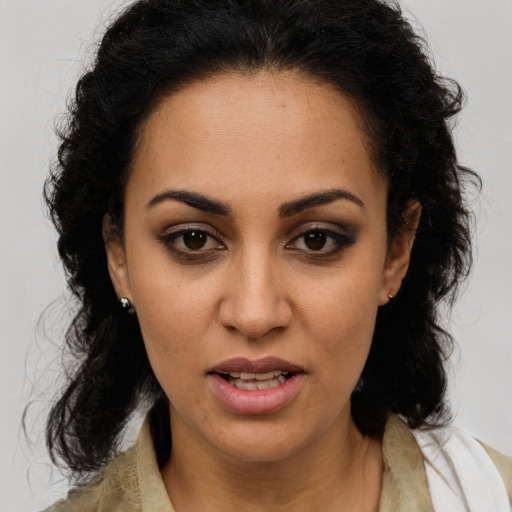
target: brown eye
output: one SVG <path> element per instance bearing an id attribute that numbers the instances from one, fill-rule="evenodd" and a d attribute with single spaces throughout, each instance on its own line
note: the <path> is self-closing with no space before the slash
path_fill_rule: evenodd
<path id="1" fill-rule="evenodd" d="M 203 248 L 206 244 L 208 240 L 208 236 L 205 232 L 197 231 L 187 231 L 183 236 L 183 242 L 186 247 L 191 250 L 199 250 Z"/>
<path id="2" fill-rule="evenodd" d="M 317 231 L 312 231 L 305 234 L 304 237 L 304 242 L 307 248 L 311 250 L 316 251 L 322 250 L 325 246 L 327 241 L 327 236 L 325 232 Z"/>
<path id="3" fill-rule="evenodd" d="M 288 248 L 299 251 L 304 254 L 314 257 L 324 257 L 333 256 L 355 243 L 355 235 L 351 233 L 344 233 L 325 228 L 312 228 L 300 234 L 287 245 Z"/>
<path id="4" fill-rule="evenodd" d="M 186 257 L 197 258 L 209 254 L 211 255 L 213 251 L 218 251 L 226 248 L 219 240 L 220 236 L 215 236 L 208 231 L 198 228 L 191 227 L 178 230 L 174 232 L 158 237 L 165 247 L 179 257 Z"/>

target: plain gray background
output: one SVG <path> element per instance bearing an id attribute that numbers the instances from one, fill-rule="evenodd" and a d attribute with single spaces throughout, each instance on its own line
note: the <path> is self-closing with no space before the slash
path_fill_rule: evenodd
<path id="1" fill-rule="evenodd" d="M 48 166 L 57 146 L 52 124 L 64 109 L 65 100 L 91 51 L 91 42 L 98 39 L 110 15 L 126 2 L 101 0 L 0 0 L 0 388 L 0 511 L 26 511 L 40 509 L 64 494 L 67 484 L 50 465 L 44 451 L 43 421 L 59 379 L 59 340 L 67 320 L 65 285 L 56 253 L 54 232 L 43 214 L 41 193 Z M 512 0 L 404 0 L 400 3 L 424 26 L 440 71 L 456 78 L 468 93 L 468 103 L 455 131 L 461 162 L 477 170 L 484 179 L 483 193 L 471 202 L 477 213 L 477 250 L 473 274 L 451 317 L 451 327 L 459 346 L 451 360 L 451 397 L 456 424 L 504 452 L 512 454 L 512 376 L 512 266 L 512 172 Z M 27 420 L 30 442 L 26 442 L 20 426 L 24 406 L 31 401 Z M 37 322 L 45 307 L 54 301 L 43 321 Z"/>

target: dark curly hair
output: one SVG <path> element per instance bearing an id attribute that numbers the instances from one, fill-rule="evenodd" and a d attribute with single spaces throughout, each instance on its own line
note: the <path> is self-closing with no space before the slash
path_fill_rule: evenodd
<path id="1" fill-rule="evenodd" d="M 114 21 L 102 39 L 92 68 L 80 78 L 65 127 L 61 130 L 58 160 L 46 185 L 45 196 L 53 222 L 59 233 L 58 249 L 66 270 L 69 287 L 81 305 L 66 335 L 67 348 L 78 359 L 64 391 L 51 410 L 47 425 L 47 443 L 54 462 L 62 458 L 75 477 L 83 477 L 105 466 L 119 448 L 119 440 L 130 416 L 143 402 L 150 407 L 149 415 L 159 462 L 162 466 L 170 455 L 171 441 L 167 400 L 150 367 L 136 317 L 122 312 L 108 274 L 102 227 L 103 217 L 108 214 L 116 236 L 122 235 L 124 187 L 140 125 L 161 99 L 191 82 L 222 72 L 250 73 L 262 69 L 295 70 L 319 82 L 330 84 L 354 100 L 362 111 L 377 167 L 389 182 L 387 221 L 389 238 L 406 228 L 405 215 L 411 200 L 418 200 L 423 209 L 407 276 L 397 297 L 388 306 L 380 308 L 370 355 L 351 400 L 353 418 L 363 435 L 381 436 L 388 413 L 399 413 L 411 427 L 439 424 L 447 418 L 445 361 L 453 340 L 440 324 L 440 304 L 452 303 L 458 285 L 467 274 L 471 265 L 470 214 L 464 202 L 463 183 L 479 181 L 475 174 L 457 163 L 449 122 L 460 109 L 464 95 L 457 83 L 437 75 L 429 59 L 426 44 L 403 18 L 398 5 L 374 0 L 137 0 Z"/>

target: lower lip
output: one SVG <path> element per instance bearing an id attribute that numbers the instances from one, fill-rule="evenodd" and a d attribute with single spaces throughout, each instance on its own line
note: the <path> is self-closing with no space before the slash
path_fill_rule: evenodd
<path id="1" fill-rule="evenodd" d="M 293 400 L 298 393 L 305 374 L 296 373 L 281 385 L 272 389 L 248 391 L 239 389 L 232 386 L 218 374 L 209 374 L 208 379 L 215 395 L 225 407 L 231 411 L 241 415 L 257 415 L 270 414 L 279 410 Z"/>

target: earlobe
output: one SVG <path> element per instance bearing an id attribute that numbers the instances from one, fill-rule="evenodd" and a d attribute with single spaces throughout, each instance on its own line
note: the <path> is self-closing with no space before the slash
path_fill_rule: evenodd
<path id="1" fill-rule="evenodd" d="M 409 205 L 405 214 L 406 226 L 395 236 L 390 245 L 382 282 L 381 295 L 379 304 L 382 305 L 386 304 L 396 296 L 400 288 L 409 266 L 411 253 L 416 233 L 419 223 L 421 215 L 421 204 L 417 201 L 412 201 Z"/>
<path id="2" fill-rule="evenodd" d="M 104 241 L 107 258 L 108 269 L 110 277 L 118 298 L 126 298 L 132 303 L 128 272 L 127 268 L 125 251 L 121 237 L 117 229 L 114 229 L 109 215 L 105 215 L 103 222 L 102 236 Z"/>

